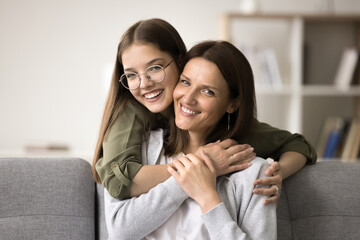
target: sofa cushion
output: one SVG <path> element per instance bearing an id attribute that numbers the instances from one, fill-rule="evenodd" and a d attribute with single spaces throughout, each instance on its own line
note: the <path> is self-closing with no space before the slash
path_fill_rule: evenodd
<path id="1" fill-rule="evenodd" d="M 94 227 L 95 191 L 95 187 L 90 168 L 90 164 L 84 160 L 71 158 L 55 159 L 9 158 L 11 159 L 0 159 L 0 230 L 2 239 L 94 239 L 95 231 Z"/>
<path id="2" fill-rule="evenodd" d="M 309 239 L 314 240 L 319 239 L 360 239 L 360 206 L 359 202 L 360 196 L 360 188 L 358 183 L 360 182 L 360 163 L 346 163 L 334 161 L 323 161 L 307 167 L 284 181 L 282 195 L 278 205 L 278 239 Z"/>

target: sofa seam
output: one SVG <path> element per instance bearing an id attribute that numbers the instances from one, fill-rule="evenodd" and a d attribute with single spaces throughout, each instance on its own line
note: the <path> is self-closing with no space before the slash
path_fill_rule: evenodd
<path id="1" fill-rule="evenodd" d="M 58 214 L 29 214 L 25 215 L 21 215 L 11 216 L 0 217 L 0 219 L 11 218 L 23 217 L 40 216 L 49 216 L 66 217 L 83 218 L 85 218 L 93 219 L 95 217 L 93 216 L 78 216 L 74 215 Z"/>

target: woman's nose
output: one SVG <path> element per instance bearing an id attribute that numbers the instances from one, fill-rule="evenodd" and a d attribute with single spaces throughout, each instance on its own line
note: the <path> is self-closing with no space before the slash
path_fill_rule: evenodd
<path id="1" fill-rule="evenodd" d="M 197 96 L 196 92 L 189 90 L 191 91 L 188 91 L 184 92 L 184 97 L 183 95 L 184 102 L 188 104 L 192 104 L 192 105 L 196 103 L 197 101 Z"/>

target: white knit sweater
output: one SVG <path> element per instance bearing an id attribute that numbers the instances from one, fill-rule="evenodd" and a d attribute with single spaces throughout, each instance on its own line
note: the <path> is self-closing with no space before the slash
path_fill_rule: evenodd
<path id="1" fill-rule="evenodd" d="M 199 217 L 204 221 L 194 225 L 194 227 L 205 229 L 206 233 L 203 232 L 200 239 L 225 240 L 238 239 L 276 239 L 276 209 L 275 204 L 264 205 L 263 201 L 268 197 L 252 193 L 254 180 L 265 177 L 264 172 L 268 165 L 266 161 L 260 158 L 256 158 L 250 167 L 244 170 L 226 176 L 222 176 L 217 179 L 217 190 L 223 202 Z M 172 176 L 169 179 L 153 188 L 147 193 L 135 198 L 121 201 L 110 196 L 110 195 L 105 189 L 105 216 L 109 239 L 152 239 L 155 235 L 157 240 L 161 236 L 165 238 L 169 237 L 169 232 L 175 236 L 185 236 L 185 238 L 176 237 L 176 239 L 199 239 L 199 236 L 192 234 L 186 235 L 181 227 L 172 229 L 163 235 L 161 232 L 171 219 L 174 223 L 174 216 L 177 215 L 175 221 L 178 221 L 180 214 L 176 214 L 177 211 L 181 211 L 191 213 L 191 211 L 184 211 L 185 201 L 189 201 L 188 197 Z M 148 140 L 143 145 L 143 164 L 158 164 L 161 162 L 168 161 L 164 155 L 162 149 L 163 143 L 162 130 L 152 131 Z M 185 219 L 190 217 L 184 215 Z"/>

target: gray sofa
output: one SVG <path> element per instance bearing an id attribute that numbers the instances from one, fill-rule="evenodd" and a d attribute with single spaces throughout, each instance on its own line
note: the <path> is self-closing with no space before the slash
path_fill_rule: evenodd
<path id="1" fill-rule="evenodd" d="M 84 160 L 72 158 L 24 158 L 0 159 L 0 240 L 27 239 L 87 239 L 107 239 L 103 210 L 103 190 L 101 186 L 94 183 L 91 175 L 90 164 Z M 312 166 L 306 166 L 303 170 L 284 181 L 281 198 L 278 204 L 278 239 L 360 239 L 360 170 L 360 163 L 344 163 L 332 161 L 330 162 L 320 162 Z"/>

